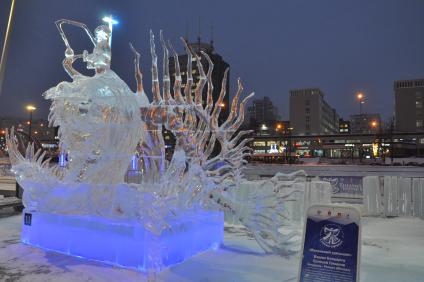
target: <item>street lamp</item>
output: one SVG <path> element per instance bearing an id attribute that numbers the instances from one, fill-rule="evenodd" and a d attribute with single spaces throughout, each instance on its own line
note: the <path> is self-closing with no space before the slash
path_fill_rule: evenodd
<path id="1" fill-rule="evenodd" d="M 31 140 L 32 130 L 32 115 L 34 110 L 35 112 L 36 108 L 36 107 L 32 105 L 27 105 L 26 108 L 27 112 L 28 111 L 30 115 L 29 122 L 29 140 Z"/>
<path id="2" fill-rule="evenodd" d="M 366 103 L 364 101 L 365 96 L 364 93 L 360 92 L 357 92 L 356 95 L 356 99 L 358 100 L 359 106 L 359 113 L 362 114 L 362 104 Z"/>
<path id="3" fill-rule="evenodd" d="M 278 131 L 282 129 L 283 127 L 284 126 L 280 123 L 279 122 L 276 126 L 276 131 Z"/>

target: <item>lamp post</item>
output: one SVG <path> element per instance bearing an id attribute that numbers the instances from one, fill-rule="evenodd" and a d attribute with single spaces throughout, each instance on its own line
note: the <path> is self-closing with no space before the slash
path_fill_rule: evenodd
<path id="1" fill-rule="evenodd" d="M 286 151 L 287 151 L 288 157 L 287 161 L 288 161 L 289 164 L 291 164 L 292 156 L 291 158 L 292 148 L 292 132 L 294 128 L 293 127 L 289 127 L 287 128 L 288 130 L 288 142 L 287 147 L 288 147 Z"/>
<path id="2" fill-rule="evenodd" d="M 364 101 L 365 96 L 364 93 L 360 92 L 357 92 L 356 94 L 356 98 L 359 104 L 359 114 L 362 114 L 362 104 L 366 103 Z"/>
<path id="3" fill-rule="evenodd" d="M 370 124 L 372 129 L 374 129 L 376 133 L 376 137 L 373 144 L 373 155 L 375 159 L 377 156 L 381 157 L 381 140 L 382 136 L 381 127 L 381 123 L 375 120 L 372 120 Z M 374 144 L 376 144 L 376 151 L 374 148 Z M 376 140 L 377 142 L 377 143 L 375 142 Z"/>
<path id="4" fill-rule="evenodd" d="M 0 61 L 0 96 L 2 91 L 4 78 L 5 76 L 5 70 L 10 40 L 10 35 L 12 30 L 13 22 L 14 10 L 15 4 L 15 0 L 12 0 L 9 15 L 6 32 L 3 45 Z"/>
<path id="5" fill-rule="evenodd" d="M 28 105 L 27 104 L 26 109 L 29 113 L 30 114 L 29 119 L 29 131 L 28 133 L 29 137 L 30 142 L 32 138 L 32 115 L 34 110 L 35 112 L 36 108 L 36 107 L 32 105 Z"/>

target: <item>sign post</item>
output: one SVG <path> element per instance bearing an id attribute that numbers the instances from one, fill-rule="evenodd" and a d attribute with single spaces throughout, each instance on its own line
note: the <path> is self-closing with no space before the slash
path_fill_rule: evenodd
<path id="1" fill-rule="evenodd" d="M 302 254 L 298 282 L 355 282 L 359 281 L 360 252 L 361 238 L 361 228 L 360 213 L 355 207 L 344 205 L 313 205 L 307 211 L 304 232 Z"/>

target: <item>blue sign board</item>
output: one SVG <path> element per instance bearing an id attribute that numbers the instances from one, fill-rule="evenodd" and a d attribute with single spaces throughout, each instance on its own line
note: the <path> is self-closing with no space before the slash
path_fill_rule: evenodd
<path id="1" fill-rule="evenodd" d="M 308 208 L 305 226 L 302 256 L 298 282 L 355 282 L 359 280 L 360 236 L 360 214 L 358 210 L 352 207 L 347 206 L 323 205 L 316 205 Z"/>
<path id="2" fill-rule="evenodd" d="M 342 194 L 355 195 L 362 196 L 363 194 L 363 177 L 361 176 L 320 176 L 321 181 L 326 181 L 330 183 L 332 188 L 333 194 Z"/>

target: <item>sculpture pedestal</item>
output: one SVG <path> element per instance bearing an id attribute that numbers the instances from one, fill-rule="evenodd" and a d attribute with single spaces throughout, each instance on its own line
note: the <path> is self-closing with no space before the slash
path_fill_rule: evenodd
<path id="1" fill-rule="evenodd" d="M 84 216 L 50 214 L 38 212 L 31 213 L 24 210 L 23 215 L 23 225 L 21 238 L 22 242 L 37 247 L 69 255 L 103 262 L 121 267 L 137 269 L 144 272 L 152 268 L 156 269 L 173 265 L 181 262 L 201 252 L 211 249 L 215 249 L 223 242 L 224 224 L 223 212 L 205 211 L 182 216 L 171 222 L 172 231 L 166 230 L 159 236 L 155 236 L 139 223 Z"/>

